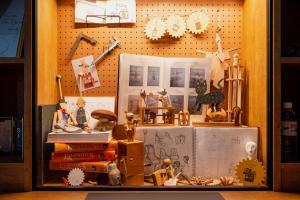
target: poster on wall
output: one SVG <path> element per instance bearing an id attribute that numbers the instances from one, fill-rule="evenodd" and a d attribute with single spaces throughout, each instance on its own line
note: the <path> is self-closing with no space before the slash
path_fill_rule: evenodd
<path id="1" fill-rule="evenodd" d="M 83 57 L 78 59 L 72 60 L 72 64 L 75 77 L 79 91 L 83 92 L 84 91 L 98 87 L 100 87 L 100 81 L 97 72 L 97 70 L 94 64 L 92 64 L 94 60 L 93 56 L 91 55 L 89 56 Z M 80 82 L 79 76 L 82 75 L 82 81 Z"/>
<path id="2" fill-rule="evenodd" d="M 147 105 L 157 106 L 161 106 L 161 102 L 155 101 L 155 96 L 157 97 L 159 91 L 163 91 L 166 89 L 168 97 L 172 105 L 176 110 L 176 115 L 180 110 L 188 111 L 193 115 L 200 115 L 204 114 L 205 105 L 199 110 L 194 110 L 193 108 L 195 104 L 197 95 L 195 91 L 195 87 L 197 79 L 204 79 L 207 81 L 209 89 L 211 58 L 167 58 L 151 56 L 127 54 L 121 54 L 120 59 L 119 68 L 120 72 L 119 77 L 118 118 L 118 123 L 120 124 L 124 123 L 125 119 L 124 111 L 135 113 L 136 117 L 139 113 L 139 107 L 143 105 L 142 99 L 140 96 L 140 92 L 145 90 L 147 94 L 152 93 L 152 96 L 147 96 Z"/>
<path id="3" fill-rule="evenodd" d="M 75 23 L 93 23 L 102 24 L 125 23 L 136 23 L 136 4 L 135 0 L 104 0 L 106 1 L 100 0 L 75 0 Z"/>

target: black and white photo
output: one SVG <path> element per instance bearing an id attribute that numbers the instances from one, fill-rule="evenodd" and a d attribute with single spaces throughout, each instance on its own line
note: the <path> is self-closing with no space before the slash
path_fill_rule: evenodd
<path id="1" fill-rule="evenodd" d="M 128 112 L 130 112 L 134 114 L 139 114 L 139 107 L 141 104 L 141 97 L 138 95 L 128 95 Z"/>
<path id="2" fill-rule="evenodd" d="M 143 66 L 140 66 L 130 65 L 129 80 L 129 86 L 143 86 Z"/>
<path id="3" fill-rule="evenodd" d="M 185 69 L 183 68 L 171 68 L 170 81 L 170 87 L 185 87 Z"/>
<path id="4" fill-rule="evenodd" d="M 191 88 L 195 88 L 196 86 L 196 81 L 200 79 L 205 79 L 205 69 L 195 68 L 190 68 L 190 74 L 189 87 Z"/>
<path id="5" fill-rule="evenodd" d="M 159 86 L 160 76 L 160 67 L 148 66 L 147 82 L 147 86 Z"/>
<path id="6" fill-rule="evenodd" d="M 171 104 L 174 108 L 175 106 L 176 111 L 175 112 L 176 114 L 181 111 L 183 110 L 184 102 L 184 95 L 172 95 L 168 96 L 170 97 Z"/>

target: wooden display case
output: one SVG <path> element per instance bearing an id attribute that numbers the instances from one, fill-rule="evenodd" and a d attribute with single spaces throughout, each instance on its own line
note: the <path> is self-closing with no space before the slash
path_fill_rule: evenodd
<path id="1" fill-rule="evenodd" d="M 258 157 L 268 169 L 272 164 L 267 162 L 269 155 L 267 154 L 268 124 L 267 114 L 268 110 L 268 83 L 268 49 L 268 0 L 189 0 L 185 1 L 177 0 L 168 0 L 164 1 L 154 0 L 136 0 L 137 10 L 137 24 L 107 25 L 109 26 L 78 24 L 74 24 L 74 0 L 37 0 L 37 71 L 37 105 L 54 104 L 58 101 L 58 91 L 55 77 L 58 72 L 62 75 L 62 88 L 65 96 L 79 95 L 71 63 L 67 58 L 68 53 L 77 35 L 81 32 L 94 38 L 98 41 L 97 45 L 92 46 L 83 41 L 72 58 L 77 58 L 89 55 L 98 56 L 104 47 L 112 36 L 120 37 L 121 41 L 121 47 L 116 49 L 96 65 L 102 86 L 86 92 L 85 96 L 118 96 L 118 54 L 123 53 L 141 54 L 170 57 L 203 57 L 196 52 L 197 48 L 209 51 L 216 51 L 215 36 L 217 13 L 218 9 L 221 14 L 221 24 L 222 28 L 221 35 L 224 49 L 233 48 L 239 48 L 241 60 L 241 65 L 245 67 L 247 75 L 246 79 L 245 110 L 245 121 L 247 125 L 259 127 L 260 132 Z M 195 35 L 187 33 L 181 39 L 171 39 L 167 37 L 157 42 L 152 42 L 145 37 L 144 28 L 149 18 L 157 16 L 166 17 L 175 13 L 185 16 L 202 7 L 206 8 L 211 21 L 208 31 L 200 35 Z"/>

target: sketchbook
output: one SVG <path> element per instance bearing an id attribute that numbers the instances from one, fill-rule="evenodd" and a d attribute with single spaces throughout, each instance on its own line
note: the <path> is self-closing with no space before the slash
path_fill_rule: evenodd
<path id="1" fill-rule="evenodd" d="M 199 111 L 194 111 L 192 108 L 196 101 L 196 96 L 195 87 L 197 79 L 205 79 L 207 82 L 207 88 L 210 88 L 210 78 L 211 58 L 169 58 L 153 56 L 126 54 L 121 54 L 119 59 L 119 73 L 118 108 L 118 123 L 120 124 L 124 123 L 125 119 L 124 111 L 133 112 L 137 116 L 139 113 L 139 107 L 142 106 L 142 100 L 140 96 L 141 90 L 145 90 L 147 94 L 152 93 L 156 96 L 160 95 L 156 92 L 166 90 L 168 96 L 173 107 L 175 107 L 177 113 L 182 110 L 189 111 L 192 115 L 197 114 L 198 116 L 205 112 Z M 162 106 L 156 101 L 150 101 L 151 106 Z"/>
<path id="2" fill-rule="evenodd" d="M 246 127 L 244 128 L 205 127 L 137 127 L 136 139 L 144 141 L 144 150 L 145 174 L 151 174 L 156 170 L 161 168 L 163 160 L 169 157 L 172 161 L 174 169 L 176 174 L 181 171 L 189 177 L 195 176 L 199 176 L 207 178 L 220 178 L 220 176 L 235 176 L 235 168 L 239 161 L 247 158 L 247 154 L 245 150 L 246 143 L 250 141 L 257 143 L 258 139 L 258 129 Z"/>
<path id="3" fill-rule="evenodd" d="M 135 0 L 104 0 L 106 1 L 100 0 L 75 0 L 75 23 L 92 23 L 103 24 L 126 23 L 136 23 L 136 4 Z"/>

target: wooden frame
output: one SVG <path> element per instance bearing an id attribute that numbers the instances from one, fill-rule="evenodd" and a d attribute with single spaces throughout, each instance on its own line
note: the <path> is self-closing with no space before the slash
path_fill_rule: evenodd
<path id="1" fill-rule="evenodd" d="M 241 65 L 245 67 L 247 76 L 244 83 L 247 84 L 245 100 L 247 104 L 245 107 L 246 119 L 246 123 L 250 126 L 260 127 L 260 132 L 261 150 L 258 154 L 259 159 L 262 160 L 264 166 L 269 167 L 267 150 L 267 141 L 268 133 L 267 126 L 268 122 L 267 115 L 267 96 L 268 92 L 267 83 L 267 46 L 268 42 L 267 37 L 267 25 L 268 19 L 267 14 L 269 0 L 232 0 L 226 1 L 218 0 L 218 6 L 227 6 L 234 1 L 239 1 L 235 5 L 241 7 L 236 9 L 236 16 L 240 16 L 240 8 L 242 11 L 241 25 L 223 31 L 237 31 L 237 40 L 233 40 L 233 35 L 223 35 L 224 48 L 231 48 L 231 44 L 241 45 L 242 49 L 241 56 Z M 92 36 L 97 36 L 97 40 L 105 42 L 111 34 L 109 28 L 105 27 L 95 29 L 83 27 L 76 27 L 72 22 L 71 16 L 73 12 L 69 8 L 70 2 L 54 0 L 37 0 L 38 4 L 38 39 L 37 94 L 37 105 L 54 104 L 57 100 L 57 86 L 54 78 L 58 71 L 64 73 L 66 78 L 62 83 L 63 90 L 69 89 L 67 95 L 76 95 L 76 90 L 73 85 L 74 81 L 71 76 L 67 75 L 71 69 L 68 62 L 65 58 L 73 39 L 79 30 Z M 159 9 L 169 8 L 171 4 L 180 3 L 187 7 L 188 11 L 193 10 L 190 5 L 203 5 L 195 0 L 190 0 L 190 4 L 179 0 L 163 2 L 156 0 L 150 3 L 143 0 L 136 0 L 139 2 L 137 10 L 149 6 L 136 14 L 140 15 L 136 24 L 138 25 L 117 27 L 113 28 L 113 32 L 129 35 L 122 38 L 121 50 L 117 49 L 111 54 L 97 67 L 99 74 L 103 74 L 104 87 L 88 92 L 86 96 L 109 95 L 117 95 L 117 88 L 116 83 L 118 71 L 118 54 L 125 51 L 128 53 L 138 53 L 142 51 L 144 54 L 163 56 L 186 56 L 198 57 L 195 51 L 202 43 L 201 39 L 208 39 L 203 44 L 207 45 L 205 48 L 209 50 L 215 50 L 214 43 L 210 42 L 211 36 L 209 33 L 214 33 L 212 28 L 208 34 L 199 37 L 191 34 L 177 41 L 164 41 L 157 43 L 150 42 L 144 38 L 139 31 L 142 23 L 144 24 L 147 20 L 143 15 L 147 9 L 152 13 L 157 14 Z M 99 48 L 87 49 L 89 47 L 83 45 L 84 52 L 78 52 L 76 56 L 81 56 L 88 54 L 99 52 Z M 213 1 L 203 0 L 205 6 Z M 67 16 L 68 20 L 62 17 L 65 11 Z M 43 15 L 46 9 L 50 15 Z M 58 25 L 65 26 L 58 29 Z M 233 23 L 229 23 L 223 26 L 231 25 Z M 133 37 L 129 34 L 137 34 Z M 240 26 L 240 29 L 233 29 Z M 171 9 L 170 12 L 175 13 Z M 67 33 L 70 33 L 67 38 Z"/>

